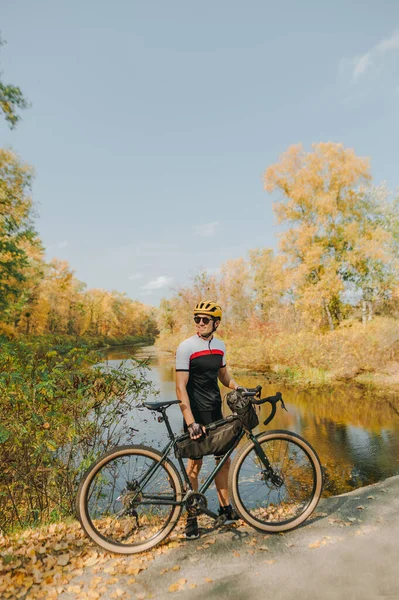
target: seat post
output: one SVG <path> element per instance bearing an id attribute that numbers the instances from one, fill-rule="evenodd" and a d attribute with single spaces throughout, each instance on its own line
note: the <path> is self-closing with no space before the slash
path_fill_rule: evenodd
<path id="1" fill-rule="evenodd" d="M 166 408 L 161 408 L 162 417 L 165 423 L 166 427 L 168 431 L 168 435 L 171 440 L 173 440 L 175 437 L 169 421 L 168 417 L 166 413 Z"/>

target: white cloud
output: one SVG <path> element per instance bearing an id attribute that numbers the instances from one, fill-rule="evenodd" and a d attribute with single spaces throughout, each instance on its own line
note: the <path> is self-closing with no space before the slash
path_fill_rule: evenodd
<path id="1" fill-rule="evenodd" d="M 147 292 L 150 292 L 161 289 L 168 286 L 172 283 L 173 279 L 169 277 L 163 276 L 159 276 L 141 287 L 141 289 Z"/>
<path id="2" fill-rule="evenodd" d="M 214 235 L 215 234 L 218 227 L 218 222 L 211 222 L 206 224 L 194 226 L 193 229 L 194 234 L 197 235 L 205 237 L 209 237 Z"/>
<path id="3" fill-rule="evenodd" d="M 393 35 L 389 38 L 384 39 L 376 45 L 376 51 L 384 54 L 385 53 L 392 50 L 398 50 L 399 48 L 399 30 L 396 30 Z"/>
<path id="4" fill-rule="evenodd" d="M 133 273 L 128 276 L 128 279 L 132 281 L 140 279 L 144 277 L 145 276 L 141 273 Z"/>
<path id="5" fill-rule="evenodd" d="M 372 53 L 368 52 L 362 55 L 356 56 L 353 60 L 353 79 L 356 80 L 358 79 L 360 75 L 364 74 L 369 67 L 370 67 L 372 63 L 371 58 L 371 54 Z"/>
<path id="6" fill-rule="evenodd" d="M 369 51 L 361 55 L 358 55 L 349 61 L 351 65 L 353 81 L 357 81 L 366 71 L 370 69 L 371 65 L 380 60 L 389 52 L 399 50 L 399 30 L 397 30 L 389 37 L 383 39 L 372 47 Z"/>

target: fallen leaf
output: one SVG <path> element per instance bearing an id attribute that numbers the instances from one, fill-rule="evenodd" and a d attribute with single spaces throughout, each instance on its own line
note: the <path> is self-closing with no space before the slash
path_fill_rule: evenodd
<path id="1" fill-rule="evenodd" d="M 258 550 L 264 551 L 268 552 L 269 550 L 269 548 L 265 545 L 263 545 L 259 547 Z"/>
<path id="2" fill-rule="evenodd" d="M 204 581 L 208 583 L 214 582 L 213 581 L 213 579 L 209 578 L 205 578 Z"/>
<path id="3" fill-rule="evenodd" d="M 95 565 L 98 560 L 98 555 L 95 551 L 85 562 L 85 566 L 89 567 Z"/>
<path id="4" fill-rule="evenodd" d="M 180 579 L 175 583 L 170 585 L 169 588 L 169 592 L 174 592 L 179 591 L 182 587 L 187 581 L 186 579 Z"/>
<path id="5" fill-rule="evenodd" d="M 179 571 L 181 567 L 178 565 L 174 565 L 176 566 L 173 566 L 171 570 L 174 571 Z"/>
<path id="6" fill-rule="evenodd" d="M 67 588 L 67 592 L 71 593 L 80 594 L 81 590 L 81 586 L 77 585 L 69 585 Z"/>
<path id="7" fill-rule="evenodd" d="M 266 560 L 265 563 L 271 565 L 275 563 L 276 561 L 272 559 L 273 560 Z"/>
<path id="8" fill-rule="evenodd" d="M 57 564 L 60 566 L 65 566 L 69 563 L 70 559 L 70 554 L 63 554 L 65 555 L 60 555 L 57 560 Z"/>
<path id="9" fill-rule="evenodd" d="M 360 505 L 356 507 L 358 510 L 363 510 L 365 507 L 361 505 Z"/>
<path id="10" fill-rule="evenodd" d="M 321 542 L 319 541 L 312 543 L 309 544 L 309 548 L 313 549 L 318 548 L 321 546 Z"/>
<path id="11" fill-rule="evenodd" d="M 138 575 L 143 568 L 139 566 L 130 565 L 125 569 L 125 573 L 129 575 Z"/>

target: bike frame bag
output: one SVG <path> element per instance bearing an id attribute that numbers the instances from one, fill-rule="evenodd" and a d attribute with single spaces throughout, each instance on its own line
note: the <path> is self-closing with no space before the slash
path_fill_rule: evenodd
<path id="1" fill-rule="evenodd" d="M 235 390 L 226 395 L 227 404 L 232 412 L 237 415 L 241 422 L 243 427 L 249 432 L 253 429 L 260 423 L 255 409 L 249 398 L 242 395 L 240 391 Z"/>
<path id="2" fill-rule="evenodd" d="M 176 444 L 177 450 L 182 458 L 199 459 L 207 455 L 215 455 L 215 457 L 221 457 L 234 446 L 242 429 L 241 420 L 231 414 L 225 419 L 217 421 L 205 427 L 206 432 L 202 437 L 195 440 L 191 439 L 188 433 L 178 439 Z"/>

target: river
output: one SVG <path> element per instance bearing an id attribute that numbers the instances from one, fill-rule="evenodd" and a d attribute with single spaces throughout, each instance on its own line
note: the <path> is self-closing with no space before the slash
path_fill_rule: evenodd
<path id="1" fill-rule="evenodd" d="M 262 396 L 274 395 L 277 390 L 282 392 L 288 412 L 278 409 L 277 415 L 267 429 L 288 429 L 301 435 L 315 448 L 325 469 L 325 482 L 324 495 L 340 494 L 384 479 L 399 473 L 399 395 L 388 392 L 386 397 L 375 397 L 372 391 L 348 385 L 323 390 L 312 388 L 306 390 L 265 383 L 260 376 L 236 376 L 239 385 L 254 387 L 259 384 L 263 386 Z M 154 400 L 160 399 L 164 400 L 175 399 L 175 373 L 172 355 L 159 354 L 151 347 L 142 348 L 125 347 L 106 349 L 105 361 L 114 367 L 135 353 L 136 357 L 152 357 L 147 377 L 160 392 Z M 145 409 L 134 409 L 131 415 L 132 425 L 136 430 L 133 437 L 133 443 L 147 443 L 159 448 L 163 447 L 167 439 L 164 425 L 157 423 L 155 415 Z M 182 418 L 179 406 L 172 406 L 167 410 L 174 432 L 181 432 Z M 212 466 L 213 458 L 207 458 L 203 474 Z M 263 406 L 261 416 L 264 420 L 268 414 L 267 405 Z M 264 427 L 260 425 L 256 431 L 261 431 Z"/>

